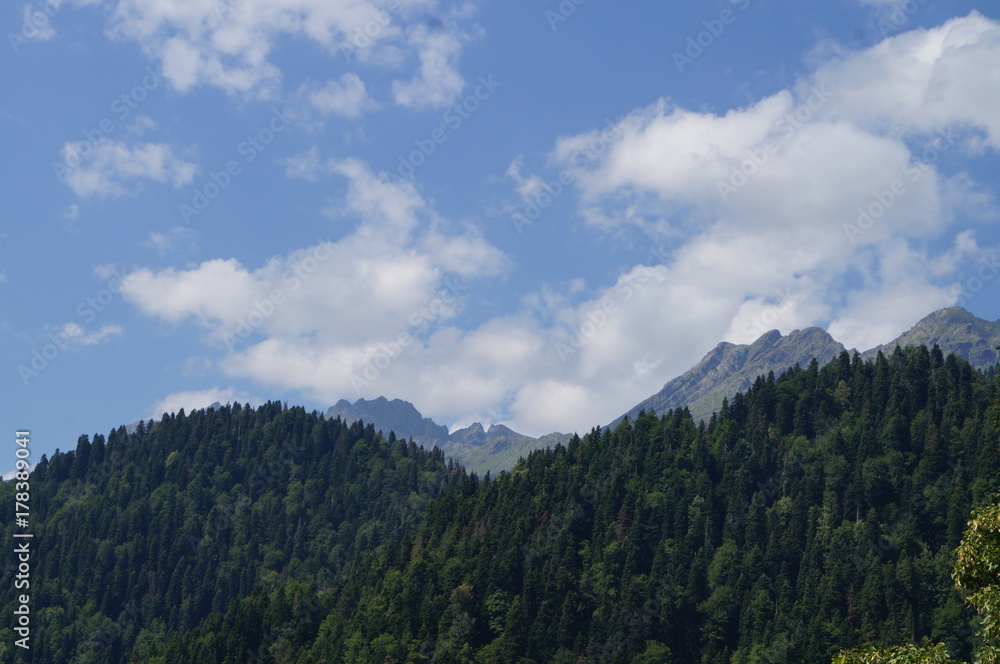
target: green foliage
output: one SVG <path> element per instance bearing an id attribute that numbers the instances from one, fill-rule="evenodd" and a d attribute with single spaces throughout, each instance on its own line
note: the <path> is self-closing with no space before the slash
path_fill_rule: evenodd
<path id="1" fill-rule="evenodd" d="M 351 425 L 270 402 L 257 409 L 236 406 L 169 416 L 129 433 L 122 427 L 105 436 L 81 437 L 75 451 L 41 460 L 31 475 L 32 529 L 38 549 L 32 560 L 31 595 L 36 638 L 26 661 L 125 662 L 161 651 L 168 661 L 245 661 L 245 651 L 260 648 L 278 654 L 311 637 L 332 599 L 362 555 L 390 541 L 397 547 L 421 517 L 427 501 L 465 476 L 438 452 L 427 452 L 401 441 L 390 443 L 362 422 Z M 218 639 L 200 633 L 189 642 L 177 636 L 198 627 L 219 629 Z M 13 607 L 13 580 L 0 584 L 0 602 Z M 0 486 L 7 505 L 13 502 L 13 482 Z M 3 643 L 13 643 L 10 628 L 0 630 Z M 199 654 L 178 659 L 174 654 L 187 648 Z"/>
<path id="2" fill-rule="evenodd" d="M 944 644 L 938 644 L 934 646 L 917 646 L 911 645 L 899 646 L 881 650 L 873 648 L 869 648 L 848 652 L 843 652 L 834 657 L 833 664 L 935 664 L 951 662 L 952 660 L 948 657 Z"/>
<path id="3" fill-rule="evenodd" d="M 1000 617 L 1000 496 L 996 496 L 986 505 L 974 510 L 962 540 L 955 551 L 954 579 L 957 587 L 968 593 L 968 600 L 980 614 L 978 634 L 980 641 L 975 660 L 979 664 L 995 664 L 997 660 L 998 624 Z M 947 653 L 945 643 L 932 646 L 900 646 L 887 649 L 870 648 L 843 651 L 833 658 L 833 664 L 934 664 L 951 660 Z"/>
<path id="4" fill-rule="evenodd" d="M 953 576 L 957 587 L 968 593 L 968 600 L 980 614 L 978 635 L 981 641 L 977 650 L 975 660 L 979 664 L 994 664 L 997 660 L 997 622 L 1000 612 L 998 585 L 1000 581 L 1000 495 L 988 504 L 974 511 L 962 540 L 956 550 Z M 867 648 L 840 652 L 833 660 L 833 664 L 930 664 L 953 661 L 947 654 L 945 643 L 932 646 L 907 645 L 885 649 Z"/>

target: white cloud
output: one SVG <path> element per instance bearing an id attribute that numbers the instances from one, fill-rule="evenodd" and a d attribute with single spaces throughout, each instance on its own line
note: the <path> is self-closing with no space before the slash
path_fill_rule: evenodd
<path id="1" fill-rule="evenodd" d="M 936 28 L 914 30 L 897 35 L 861 52 L 845 54 L 819 68 L 803 86 L 814 84 L 828 87 L 834 92 L 829 103 L 820 110 L 820 117 L 851 122 L 867 130 L 894 135 L 929 134 L 931 142 L 939 131 L 944 140 L 968 141 L 962 130 L 973 128 L 985 133 L 987 143 L 994 149 L 1000 147 L 1000 71 L 995 67 L 1000 61 L 1000 25 L 975 11 L 965 17 L 955 18 Z M 919 158 L 926 146 L 922 145 L 917 153 Z"/>
<path id="2" fill-rule="evenodd" d="M 515 183 L 515 188 L 520 197 L 525 201 L 533 200 L 539 193 L 546 183 L 543 177 L 536 175 L 524 176 L 521 172 L 523 165 L 523 156 L 518 155 L 509 165 L 505 173 L 507 177 L 511 178 Z"/>
<path id="3" fill-rule="evenodd" d="M 246 304 L 260 293 L 254 278 L 234 259 L 225 260 L 217 259 L 203 263 L 196 270 L 176 270 L 172 268 L 157 272 L 147 269 L 141 269 L 128 274 L 122 286 L 124 296 L 133 300 L 146 314 L 154 314 L 172 323 L 178 323 L 188 317 L 193 317 L 203 324 L 208 324 L 212 321 L 232 321 L 245 312 Z"/>
<path id="4" fill-rule="evenodd" d="M 654 237 L 667 231 L 682 239 L 669 268 L 686 275 L 729 311 L 728 339 L 746 342 L 770 307 L 772 319 L 778 307 L 773 294 L 793 286 L 796 294 L 780 307 L 783 328 L 828 322 L 850 342 L 862 347 L 886 340 L 934 306 L 949 304 L 948 289 L 927 279 L 928 265 L 940 257 L 920 247 L 943 232 L 963 213 L 989 219 L 992 196 L 965 176 L 943 177 L 938 167 L 942 151 L 965 149 L 969 136 L 984 136 L 983 143 L 996 147 L 1000 132 L 1000 106 L 990 97 L 999 87 L 983 84 L 982 70 L 1000 67 L 1000 27 L 976 13 L 931 30 L 918 30 L 891 38 L 863 52 L 842 54 L 790 89 L 721 115 L 679 109 L 663 101 L 635 112 L 619 124 L 619 136 L 598 159 L 579 161 L 571 158 L 594 139 L 594 133 L 559 140 L 553 157 L 578 175 L 585 216 L 608 226 L 635 224 Z M 841 308 L 837 295 L 855 273 L 865 274 L 849 304 Z M 865 318 L 876 314 L 884 325 Z M 871 334 L 861 333 L 865 319 Z"/>
<path id="5" fill-rule="evenodd" d="M 194 410 L 205 408 L 216 402 L 224 405 L 228 403 L 249 403 L 254 406 L 262 404 L 264 400 L 230 387 L 224 388 L 215 387 L 202 390 L 183 391 L 169 395 L 151 405 L 147 410 L 144 419 L 150 419 L 159 420 L 163 414 L 176 414 L 182 407 L 187 414 Z"/>
<path id="6" fill-rule="evenodd" d="M 84 327 L 74 322 L 70 322 L 56 328 L 55 337 L 63 341 L 70 347 L 75 348 L 100 344 L 122 334 L 123 330 L 118 324 L 105 324 L 98 331 L 88 333 Z"/>
<path id="7" fill-rule="evenodd" d="M 373 109 L 377 106 L 369 96 L 363 81 L 355 73 L 346 73 L 338 80 L 329 80 L 323 86 L 311 89 L 303 87 L 302 92 L 316 110 L 323 114 L 332 114 L 350 118 L 357 118 L 367 111 Z"/>
<path id="8" fill-rule="evenodd" d="M 85 198 L 94 196 L 116 198 L 132 192 L 128 187 L 129 183 L 139 180 L 147 179 L 179 187 L 191 182 L 197 169 L 195 165 L 176 156 L 170 146 L 160 143 L 141 143 L 131 146 L 123 142 L 102 138 L 95 143 L 84 141 L 69 142 L 65 144 L 61 154 L 66 170 L 62 177 L 78 197 Z"/>
<path id="9" fill-rule="evenodd" d="M 409 43 L 419 52 L 420 68 L 416 76 L 409 81 L 394 81 L 392 86 L 395 99 L 399 105 L 415 109 L 438 108 L 452 105 L 464 87 L 464 80 L 457 70 L 457 62 L 461 49 L 461 37 L 444 29 L 432 29 L 422 25 L 417 25 L 410 28 Z"/>
<path id="10" fill-rule="evenodd" d="M 110 35 L 138 43 L 147 56 L 160 62 L 163 75 L 175 89 L 184 93 L 200 85 L 217 86 L 229 92 L 265 98 L 280 97 L 285 74 L 271 59 L 278 42 L 287 38 L 308 40 L 326 51 L 331 60 L 343 58 L 372 66 L 397 67 L 409 54 L 417 54 L 420 64 L 416 77 L 401 90 L 400 104 L 417 107 L 441 104 L 461 81 L 456 71 L 461 45 L 459 22 L 469 20 L 468 2 L 441 13 L 448 28 L 429 30 L 423 23 L 428 12 L 440 12 L 436 0 L 401 0 L 390 5 L 380 0 L 352 0 L 348 2 L 328 2 L 324 0 L 212 0 L 200 3 L 187 0 L 113 0 Z M 353 118 L 363 110 L 361 80 L 352 74 L 315 98 L 320 108 Z"/>
<path id="11" fill-rule="evenodd" d="M 420 245 L 429 254 L 435 256 L 436 262 L 443 270 L 466 277 L 473 277 L 479 275 L 494 275 L 499 274 L 509 267 L 509 262 L 504 253 L 479 236 L 473 229 L 464 234 L 455 236 L 434 232 L 428 233 Z"/>
<path id="12" fill-rule="evenodd" d="M 360 221 L 354 232 L 335 242 L 325 241 L 275 257 L 253 270 L 232 259 L 215 259 L 187 269 L 136 270 L 124 277 L 122 295 L 147 314 L 175 324 L 191 319 L 208 330 L 208 342 L 227 351 L 221 366 L 232 375 L 249 377 L 267 384 L 298 388 L 326 398 L 352 390 L 351 375 L 359 373 L 388 344 L 396 343 L 403 332 L 412 336 L 414 347 L 459 311 L 455 293 L 467 288 L 455 279 L 474 279 L 500 274 L 508 264 L 504 255 L 470 228 L 450 232 L 411 185 L 392 186 L 379 180 L 364 163 L 354 160 L 320 160 L 317 152 L 310 151 L 305 158 L 311 165 L 309 171 L 315 175 L 335 175 L 347 179 L 346 193 L 338 206 L 342 215 Z"/>

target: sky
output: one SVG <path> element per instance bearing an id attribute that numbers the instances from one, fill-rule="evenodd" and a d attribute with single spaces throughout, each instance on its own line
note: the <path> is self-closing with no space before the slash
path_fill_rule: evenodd
<path id="1" fill-rule="evenodd" d="M 989 321 L 1000 318 L 997 205 L 1000 137 L 1000 10 L 957 0 L 716 1 L 697 3 L 612 3 L 599 0 L 389 0 L 35 0 L 4 5 L 0 87 L 0 169 L 5 203 L 0 225 L 0 336 L 4 350 L 0 429 L 9 435 L 12 467 L 15 429 L 30 429 L 34 455 L 75 448 L 77 438 L 184 407 L 280 400 L 322 411 L 341 399 L 402 398 L 452 430 L 476 422 L 505 424 L 528 435 L 580 431 L 607 423 L 695 364 L 720 341 L 750 343 L 766 331 L 821 326 L 848 347 L 862 350 L 890 340 L 936 309 L 959 304 Z"/>

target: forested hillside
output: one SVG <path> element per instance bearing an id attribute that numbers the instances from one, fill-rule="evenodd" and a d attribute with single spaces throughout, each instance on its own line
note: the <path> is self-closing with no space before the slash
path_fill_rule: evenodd
<path id="1" fill-rule="evenodd" d="M 387 662 L 578 663 L 827 663 L 840 648 L 869 644 L 885 646 L 931 638 L 965 657 L 972 647 L 972 613 L 951 581 L 953 555 L 974 506 L 1000 487 L 1000 454 L 992 404 L 997 381 L 956 358 L 920 346 L 867 361 L 844 353 L 832 362 L 763 377 L 700 426 L 682 408 L 658 417 L 644 413 L 612 430 L 595 430 L 563 447 L 533 453 L 510 473 L 481 479 L 445 464 L 442 455 L 379 436 L 371 429 L 269 404 L 255 411 L 237 407 L 179 415 L 129 436 L 120 428 L 111 439 L 82 440 L 76 453 L 56 455 L 32 476 L 45 560 L 37 570 L 40 643 L 32 661 L 179 662 L 383 663 Z"/>
<path id="2" fill-rule="evenodd" d="M 239 603 L 203 629 L 174 639 L 161 661 L 244 661 L 238 633 L 283 634 L 273 660 L 266 643 L 250 642 L 263 661 L 296 662 L 688 662 L 828 662 L 840 648 L 868 643 L 884 645 L 934 638 L 962 656 L 971 649 L 972 615 L 951 582 L 952 557 L 973 505 L 1000 486 L 997 435 L 989 415 L 992 390 L 984 376 L 957 359 L 920 347 L 865 363 L 846 354 L 821 369 L 816 365 L 761 379 L 744 395 L 737 395 L 708 425 L 697 426 L 683 409 L 658 418 L 646 414 L 611 431 L 594 431 L 564 447 L 537 453 L 497 480 L 466 481 L 435 499 L 414 537 L 386 546 L 314 613 L 324 614 L 316 633 L 293 630 L 294 602 L 286 593 L 260 593 Z"/>
<path id="3" fill-rule="evenodd" d="M 35 550 L 31 574 L 33 633 L 30 652 L 14 647 L 9 623 L 0 632 L 0 660 L 40 662 L 142 662 L 172 634 L 195 628 L 211 614 L 226 611 L 233 600 L 250 595 L 255 588 L 280 588 L 294 581 L 307 584 L 312 592 L 337 586 L 357 556 L 401 535 L 419 520 L 425 501 L 460 477 L 457 467 L 447 465 L 442 454 L 421 451 L 391 436 L 388 441 L 360 422 L 350 425 L 270 402 L 255 410 L 241 405 L 176 414 L 129 434 L 123 426 L 106 436 L 81 437 L 76 450 L 41 460 L 31 476 L 32 531 Z M 14 607 L 12 569 L 9 563 L 0 592 L 2 605 Z M 5 505 L 14 505 L 14 483 L 6 482 L 0 487 Z M 11 524 L 7 524 L 3 537 L 11 543 Z"/>

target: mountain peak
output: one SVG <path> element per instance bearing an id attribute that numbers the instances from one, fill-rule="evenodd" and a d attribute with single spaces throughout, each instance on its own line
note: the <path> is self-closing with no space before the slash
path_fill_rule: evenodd
<path id="1" fill-rule="evenodd" d="M 631 409 L 626 415 L 633 419 L 640 410 L 662 413 L 671 408 L 688 407 L 695 419 L 707 418 L 720 407 L 723 399 L 748 388 L 759 375 L 765 375 L 770 371 L 777 373 L 797 364 L 804 366 L 814 358 L 821 363 L 829 361 L 845 350 L 844 346 L 835 340 L 822 328 L 809 327 L 783 335 L 777 330 L 769 330 L 751 344 L 720 343 L 689 371 L 665 384 L 662 390 Z M 622 418 L 618 418 L 608 426 L 615 426 Z"/>
<path id="2" fill-rule="evenodd" d="M 448 440 L 448 428 L 437 424 L 428 418 L 424 418 L 412 403 L 397 398 L 390 401 L 384 395 L 372 400 L 360 398 L 353 404 L 343 398 L 327 410 L 327 418 L 340 417 L 346 421 L 362 420 L 373 424 L 385 433 L 393 431 L 401 438 L 412 438 L 429 447 L 442 444 Z"/>
<path id="3" fill-rule="evenodd" d="M 783 337 L 778 329 L 773 329 L 764 333 L 756 340 L 750 344 L 750 347 L 770 347 L 779 342 Z M 737 346 L 734 344 L 730 344 L 730 346 Z"/>
<path id="4" fill-rule="evenodd" d="M 537 439 L 514 431 L 502 424 L 493 424 L 486 430 L 481 423 L 477 422 L 449 434 L 448 428 L 422 416 L 412 403 L 397 398 L 390 401 L 384 395 L 371 400 L 360 398 L 353 404 L 343 398 L 327 410 L 326 417 L 331 418 L 338 417 L 350 423 L 360 419 L 386 434 L 392 431 L 401 439 L 410 439 L 426 448 L 438 447 L 449 457 L 475 472 L 484 473 L 489 470 L 494 473 L 513 467 L 520 456 L 525 456 L 533 450 L 567 442 L 571 436 L 555 433 Z"/>
<path id="5" fill-rule="evenodd" d="M 916 323 L 913 329 L 946 323 L 973 323 L 979 319 L 963 307 L 959 306 L 954 306 L 937 310 L 929 314 Z"/>
<path id="6" fill-rule="evenodd" d="M 892 352 L 896 346 L 938 345 L 945 355 L 953 353 L 976 367 L 992 366 L 997 360 L 997 353 L 994 349 L 1000 342 L 1000 321 L 990 321 L 979 318 L 960 306 L 954 306 L 935 311 L 924 317 L 909 330 L 887 344 L 880 345 L 863 353 L 861 358 L 868 359 L 874 358 L 880 350 L 884 353 Z"/>

